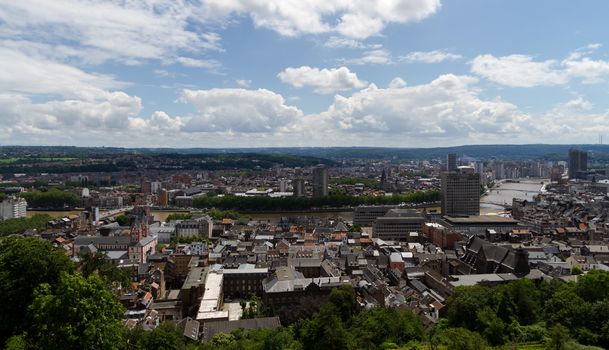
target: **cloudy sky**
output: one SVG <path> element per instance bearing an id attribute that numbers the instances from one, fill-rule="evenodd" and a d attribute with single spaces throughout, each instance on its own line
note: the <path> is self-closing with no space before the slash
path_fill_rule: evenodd
<path id="1" fill-rule="evenodd" d="M 0 144 L 154 147 L 384 146 L 437 146 L 492 143 L 596 143 L 601 134 L 609 141 L 609 31 L 607 27 L 608 1 L 524 0 L 374 0 L 360 1 L 338 0 L 21 0 L 0 2 Z"/>

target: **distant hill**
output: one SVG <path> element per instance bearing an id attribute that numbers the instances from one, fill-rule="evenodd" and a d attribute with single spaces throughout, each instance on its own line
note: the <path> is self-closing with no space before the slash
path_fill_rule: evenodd
<path id="1" fill-rule="evenodd" d="M 559 145 L 542 144 L 508 145 L 468 145 L 449 147 L 419 148 L 349 147 L 288 147 L 266 148 L 132 148 L 98 147 L 44 146 L 0 146 L 0 158 L 13 157 L 21 157 L 25 154 L 34 155 L 38 157 L 87 157 L 117 154 L 140 154 L 144 155 L 157 154 L 204 154 L 208 155 L 244 153 L 255 154 L 288 154 L 298 156 L 321 158 L 337 160 L 342 159 L 416 160 L 429 159 L 441 159 L 448 153 L 455 153 L 462 157 L 477 159 L 508 159 L 512 160 L 529 159 L 566 160 L 569 148 L 575 147 L 590 152 L 591 159 L 609 159 L 609 145 L 590 144 L 586 145 L 573 145 L 569 144 Z"/>
<path id="2" fill-rule="evenodd" d="M 33 147 L 13 148 L 9 150 L 0 149 L 0 174 L 9 174 L 24 173 L 28 174 L 47 173 L 70 173 L 111 172 L 149 170 L 179 171 L 184 170 L 246 170 L 269 169 L 276 166 L 287 167 L 307 167 L 319 164 L 334 165 L 335 161 L 324 158 L 284 153 L 266 153 L 262 152 L 234 153 L 179 153 L 177 149 L 170 153 L 155 152 L 148 150 L 131 150 L 125 149 L 45 147 L 43 148 Z"/>

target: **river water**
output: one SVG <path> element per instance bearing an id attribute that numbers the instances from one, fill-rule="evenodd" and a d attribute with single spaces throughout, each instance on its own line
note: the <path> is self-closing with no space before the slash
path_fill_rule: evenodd
<path id="1" fill-rule="evenodd" d="M 534 196 L 540 193 L 543 185 L 549 183 L 549 179 L 516 179 L 520 182 L 496 182 L 495 186 L 484 196 L 481 199 L 481 214 L 495 214 L 503 212 L 505 206 L 511 206 L 513 198 L 532 200 Z"/>

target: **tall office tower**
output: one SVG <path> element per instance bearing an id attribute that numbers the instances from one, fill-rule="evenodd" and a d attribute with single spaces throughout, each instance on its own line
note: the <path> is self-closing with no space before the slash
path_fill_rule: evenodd
<path id="1" fill-rule="evenodd" d="M 585 179 L 586 175 L 585 173 L 587 170 L 587 152 L 572 148 L 569 150 L 568 169 L 568 175 L 569 179 Z"/>
<path id="2" fill-rule="evenodd" d="M 317 165 L 313 170 L 313 197 L 322 197 L 328 195 L 328 175 L 327 168 L 323 165 Z"/>
<path id="3" fill-rule="evenodd" d="M 472 167 L 459 167 L 457 171 L 445 172 L 441 173 L 441 182 L 442 196 L 441 209 L 443 215 L 480 215 L 480 175 L 476 173 Z"/>
<path id="4" fill-rule="evenodd" d="M 292 180 L 293 194 L 293 196 L 298 197 L 304 197 L 305 195 L 305 184 L 304 179 L 300 178 L 297 178 Z"/>
<path id="5" fill-rule="evenodd" d="M 447 153 L 446 166 L 446 171 L 456 171 L 457 169 L 457 155 L 453 153 L 449 153 L 448 155 Z"/>

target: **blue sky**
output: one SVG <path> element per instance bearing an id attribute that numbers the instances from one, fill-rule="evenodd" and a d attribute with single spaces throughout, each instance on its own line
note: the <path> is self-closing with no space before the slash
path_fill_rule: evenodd
<path id="1" fill-rule="evenodd" d="M 46 2 L 23 0 L 0 4 L 0 118 L 0 144 L 156 147 L 338 146 L 438 146 L 495 143 L 595 143 L 600 135 L 609 136 L 609 64 L 606 19 L 609 3 L 601 1 L 377 0 L 364 1 L 328 0 L 297 1 L 293 0 L 126 0 L 122 1 L 58 0 Z"/>

